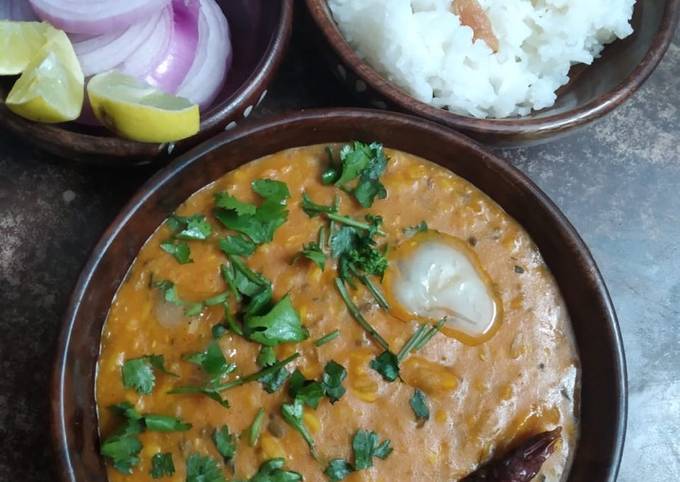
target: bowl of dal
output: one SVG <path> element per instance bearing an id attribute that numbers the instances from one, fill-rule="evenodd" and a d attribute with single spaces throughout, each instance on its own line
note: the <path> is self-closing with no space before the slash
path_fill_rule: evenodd
<path id="1" fill-rule="evenodd" d="M 503 146 L 536 144 L 561 136 L 606 115 L 633 95 L 658 65 L 672 40 L 680 8 L 680 0 L 666 0 L 654 3 L 630 0 L 582 2 L 467 0 L 307 0 L 309 31 L 320 47 L 321 55 L 337 77 L 364 102 L 374 107 L 414 114 L 446 125 L 488 144 Z"/>
<path id="2" fill-rule="evenodd" d="M 100 239 L 75 286 L 60 335 L 52 383 L 52 438 L 60 475 L 63 481 L 215 480 L 399 480 L 403 481 L 504 480 L 513 472 L 549 481 L 615 481 L 622 450 L 626 415 L 626 381 L 623 348 L 614 310 L 596 265 L 580 237 L 554 204 L 524 175 L 466 137 L 419 118 L 378 111 L 341 109 L 309 111 L 263 121 L 227 132 L 185 154 L 153 177 L 131 200 Z"/>

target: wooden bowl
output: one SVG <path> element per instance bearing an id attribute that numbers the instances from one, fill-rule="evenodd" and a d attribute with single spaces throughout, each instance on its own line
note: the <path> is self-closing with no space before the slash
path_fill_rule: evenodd
<path id="1" fill-rule="evenodd" d="M 572 69 L 570 83 L 560 89 L 555 105 L 523 117 L 504 119 L 479 119 L 457 114 L 420 102 L 384 78 L 361 58 L 346 41 L 334 21 L 325 0 L 307 0 L 309 35 L 313 36 L 321 54 L 336 76 L 364 102 L 378 108 L 394 110 L 416 115 L 444 124 L 487 144 L 498 146 L 514 146 L 534 144 L 556 138 L 596 120 L 618 107 L 636 91 L 656 68 L 672 40 L 680 10 L 680 0 L 637 1 L 633 20 L 634 34 L 606 47 L 601 57 L 590 66 L 577 66 Z"/>
<path id="2" fill-rule="evenodd" d="M 190 151 L 156 174 L 132 199 L 112 223 L 96 246 L 77 283 L 64 318 L 54 369 L 51 392 L 53 446 L 61 480 L 69 482 L 93 482 L 106 480 L 104 463 L 98 453 L 98 424 L 94 394 L 95 372 L 102 328 L 114 295 L 141 247 L 158 226 L 190 195 L 229 171 L 259 157 L 296 146 L 354 140 L 379 141 L 388 146 L 421 156 L 445 167 L 465 178 L 489 195 L 524 227 L 540 249 L 561 290 L 572 321 L 582 365 L 581 436 L 569 478 L 571 482 L 614 482 L 622 453 L 626 416 L 626 376 L 623 348 L 616 316 L 600 273 L 587 248 L 570 223 L 540 189 L 516 169 L 467 138 L 439 125 L 414 117 L 380 111 L 341 109 L 308 111 L 268 120 L 226 132 Z"/>
<path id="3" fill-rule="evenodd" d="M 192 137 L 175 143 L 154 144 L 131 141 L 116 137 L 104 128 L 72 123 L 52 125 L 33 122 L 13 114 L 2 101 L 5 97 L 11 84 L 0 83 L 0 125 L 48 152 L 67 159 L 91 164 L 118 166 L 146 164 L 167 161 L 170 155 L 183 152 L 226 128 L 231 128 L 250 114 L 266 95 L 266 90 L 285 54 L 292 30 L 293 14 L 293 0 L 218 0 L 229 21 L 234 51 L 233 63 L 224 87 L 213 105 L 201 115 L 201 125 L 199 133 Z"/>

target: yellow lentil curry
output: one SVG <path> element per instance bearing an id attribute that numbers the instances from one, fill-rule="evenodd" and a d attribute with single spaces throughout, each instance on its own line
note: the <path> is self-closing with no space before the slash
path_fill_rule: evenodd
<path id="1" fill-rule="evenodd" d="M 230 481 L 281 482 L 334 480 L 388 482 L 460 480 L 537 433 L 561 427 L 561 435 L 535 480 L 564 480 L 578 436 L 579 365 L 566 309 L 554 280 L 527 233 L 485 194 L 444 168 L 402 152 L 356 143 L 345 146 L 313 146 L 287 150 L 241 166 L 190 197 L 144 245 L 115 298 L 103 331 L 96 389 L 102 445 L 110 481 Z M 450 320 L 415 316 L 409 321 L 385 281 L 405 244 L 433 234 L 449 238 L 472 263 L 497 304 L 492 325 L 476 339 L 451 328 Z"/>

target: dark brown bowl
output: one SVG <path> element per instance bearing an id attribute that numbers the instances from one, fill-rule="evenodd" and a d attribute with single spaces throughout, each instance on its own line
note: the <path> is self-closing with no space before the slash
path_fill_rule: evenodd
<path id="1" fill-rule="evenodd" d="M 33 122 L 13 114 L 2 101 L 6 96 L 8 84 L 0 83 L 0 125 L 48 152 L 67 159 L 97 165 L 125 166 L 167 161 L 170 155 L 183 152 L 223 130 L 236 126 L 238 122 L 249 116 L 252 111 L 265 97 L 267 88 L 284 56 L 292 30 L 294 0 L 218 0 L 229 21 L 234 51 L 233 63 L 224 87 L 211 107 L 201 115 L 201 125 L 199 133 L 192 137 L 175 143 L 156 144 L 131 141 L 118 138 L 102 127 L 95 127 L 74 123 L 52 125 Z"/>
<path id="2" fill-rule="evenodd" d="M 626 375 L 623 348 L 616 317 L 603 280 L 587 248 L 570 223 L 540 189 L 516 169 L 465 137 L 433 123 L 414 117 L 380 111 L 343 109 L 303 112 L 273 119 L 224 133 L 187 153 L 155 175 L 134 197 L 117 217 L 96 246 L 77 283 L 64 319 L 52 381 L 52 435 L 61 480 L 69 482 L 106 481 L 104 464 L 98 453 L 97 416 L 94 395 L 95 372 L 102 328 L 114 294 L 144 242 L 175 208 L 194 192 L 248 161 L 291 147 L 352 140 L 381 141 L 387 146 L 415 154 L 440 164 L 467 179 L 489 195 L 524 226 L 541 251 L 546 262 L 557 280 L 571 317 L 582 364 L 581 437 L 568 481 L 575 482 L 614 482 L 622 452 L 626 419 Z"/>
<path id="3" fill-rule="evenodd" d="M 680 11 L 680 0 L 637 1 L 633 21 L 634 33 L 626 39 L 617 41 L 605 48 L 601 57 L 590 66 L 578 66 L 572 69 L 570 82 L 559 90 L 556 105 L 520 118 L 500 119 L 478 119 L 453 113 L 419 101 L 385 79 L 361 58 L 345 40 L 333 19 L 325 0 L 306 0 L 308 9 L 309 33 L 320 47 L 320 53 L 337 77 L 364 102 L 378 108 L 395 110 L 423 117 L 451 127 L 489 145 L 500 146 L 514 146 L 535 144 L 559 137 L 599 119 L 626 101 L 644 82 L 660 62 L 672 40 Z"/>

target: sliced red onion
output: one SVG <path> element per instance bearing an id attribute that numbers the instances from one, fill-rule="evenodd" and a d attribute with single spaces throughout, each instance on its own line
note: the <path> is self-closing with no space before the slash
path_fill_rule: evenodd
<path id="1" fill-rule="evenodd" d="M 124 73 L 144 80 L 153 86 L 167 93 L 174 94 L 186 76 L 194 60 L 198 43 L 199 0 L 173 0 L 171 7 L 166 8 L 154 30 L 137 52 L 130 56 L 118 69 Z"/>
<path id="2" fill-rule="evenodd" d="M 136 52 L 149 37 L 160 20 L 162 12 L 159 12 L 147 20 L 132 25 L 124 30 L 112 33 L 93 36 L 82 34 L 73 34 L 69 35 L 85 76 L 92 75 L 110 70 L 119 65 Z"/>
<path id="3" fill-rule="evenodd" d="M 27 21 L 32 21 L 37 20 L 37 17 L 31 6 L 27 0 L 0 0 L 0 20 Z"/>
<path id="4" fill-rule="evenodd" d="M 214 0 L 200 0 L 201 6 L 201 13 L 199 21 L 199 40 L 195 59 L 186 77 L 177 91 L 177 95 L 184 97 L 199 105 L 203 109 L 207 108 L 215 99 L 223 85 L 231 64 L 233 54 L 228 23 L 221 8 Z"/>
<path id="5" fill-rule="evenodd" d="M 101 34 L 122 30 L 131 25 L 158 12 L 169 4 L 171 0 L 30 0 L 34 10 L 40 18 L 49 22 L 56 27 L 70 33 Z"/>

